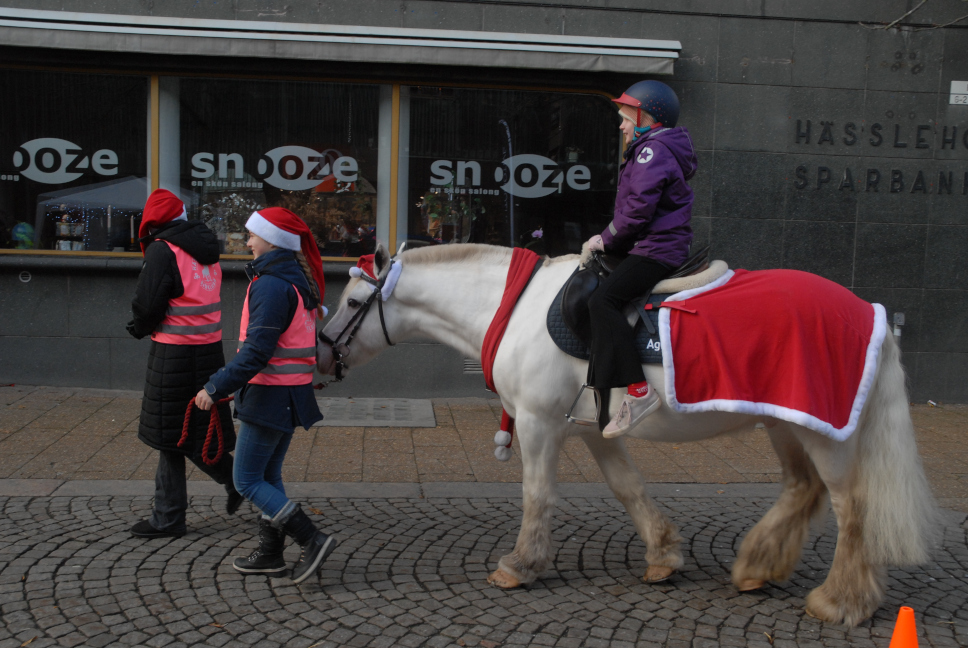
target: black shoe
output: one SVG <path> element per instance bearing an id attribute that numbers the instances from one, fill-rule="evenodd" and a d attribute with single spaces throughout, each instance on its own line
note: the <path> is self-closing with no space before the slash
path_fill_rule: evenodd
<path id="1" fill-rule="evenodd" d="M 302 510 L 297 504 L 292 513 L 284 520 L 282 528 L 285 533 L 295 539 L 302 549 L 300 556 L 293 569 L 292 578 L 295 583 L 300 583 L 316 572 L 323 561 L 335 548 L 337 544 L 335 539 L 320 532 L 306 514 Z"/>
<path id="2" fill-rule="evenodd" d="M 294 583 L 299 584 L 318 571 L 326 557 L 334 550 L 337 545 L 336 539 L 321 532 L 317 532 L 307 545 L 303 546 L 300 556 L 292 570 L 292 579 Z"/>
<path id="3" fill-rule="evenodd" d="M 248 558 L 237 558 L 233 563 L 233 568 L 242 573 L 251 574 L 280 574 L 286 571 L 286 565 L 283 555 L 285 540 L 284 532 L 273 527 L 267 519 L 261 519 L 259 536 L 260 542 L 259 546 Z"/>
<path id="4" fill-rule="evenodd" d="M 158 538 L 179 538 L 185 535 L 185 531 L 177 532 L 159 530 L 153 527 L 148 520 L 142 520 L 134 525 L 131 529 L 131 534 L 135 537 L 151 539 Z"/>
<path id="5" fill-rule="evenodd" d="M 244 500 L 244 496 L 237 492 L 234 487 L 230 487 L 227 493 L 226 513 L 233 516 L 238 510 Z"/>

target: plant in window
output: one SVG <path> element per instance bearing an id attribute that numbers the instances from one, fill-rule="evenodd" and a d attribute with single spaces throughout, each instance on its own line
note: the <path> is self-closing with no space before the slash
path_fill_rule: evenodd
<path id="1" fill-rule="evenodd" d="M 262 209 L 265 205 L 246 194 L 232 193 L 224 195 L 213 201 L 203 203 L 199 210 L 199 217 L 218 237 L 224 244 L 224 254 L 247 254 L 244 224 L 250 215 L 255 211 Z"/>

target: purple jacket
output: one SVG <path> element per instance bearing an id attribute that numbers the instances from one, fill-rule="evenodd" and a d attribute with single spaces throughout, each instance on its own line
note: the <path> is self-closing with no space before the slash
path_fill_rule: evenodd
<path id="1" fill-rule="evenodd" d="M 697 160 L 688 131 L 680 127 L 647 133 L 632 142 L 626 152 L 626 159 L 621 166 L 613 220 L 601 235 L 606 249 L 611 252 L 624 252 L 647 257 L 675 268 L 682 264 L 687 258 L 693 235 L 690 223 L 694 194 L 687 182 L 696 172 Z"/>

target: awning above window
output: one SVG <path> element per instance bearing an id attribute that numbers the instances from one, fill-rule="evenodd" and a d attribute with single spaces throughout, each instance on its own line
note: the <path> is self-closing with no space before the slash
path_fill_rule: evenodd
<path id="1" fill-rule="evenodd" d="M 227 57 L 234 56 L 375 63 L 412 64 L 651 74 L 673 74 L 673 64 L 682 45 L 677 41 L 585 37 L 491 32 L 377 27 L 155 17 L 0 8 L 0 45 L 121 52 Z"/>

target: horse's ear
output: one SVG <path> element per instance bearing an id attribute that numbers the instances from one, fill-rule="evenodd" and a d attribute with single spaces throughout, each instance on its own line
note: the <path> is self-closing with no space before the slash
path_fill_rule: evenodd
<path id="1" fill-rule="evenodd" d="M 390 268 L 390 255 L 385 245 L 381 241 L 377 245 L 374 256 L 374 271 L 378 279 L 384 277 Z"/>

